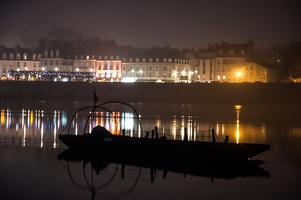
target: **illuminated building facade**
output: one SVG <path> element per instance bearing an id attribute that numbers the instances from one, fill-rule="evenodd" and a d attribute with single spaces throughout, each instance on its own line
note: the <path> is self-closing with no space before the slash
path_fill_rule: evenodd
<path id="1" fill-rule="evenodd" d="M 9 74 L 8 72 L 12 70 L 15 71 L 38 71 L 40 68 L 40 62 L 41 54 L 39 53 L 34 52 L 32 49 L 28 48 L 22 48 L 19 46 L 14 47 L 16 48 L 7 48 L 4 46 L 0 46 L 0 72 L 1 80 L 3 80 L 10 79 Z M 20 80 L 30 80 L 33 78 L 31 77 L 26 77 L 22 75 L 23 76 L 18 76 L 19 81 Z"/>
<path id="2" fill-rule="evenodd" d="M 254 46 L 253 42 L 248 42 L 244 44 L 232 44 L 224 43 L 212 45 L 209 45 L 208 48 L 199 52 L 195 52 L 193 53 L 189 52 L 186 56 L 190 59 L 195 72 L 197 75 L 194 76 L 194 81 L 199 82 L 214 82 L 212 81 L 220 82 L 237 83 L 248 82 L 252 83 L 258 81 L 267 83 L 268 79 L 268 70 L 267 68 L 250 61 L 250 57 L 252 56 Z"/>
<path id="3" fill-rule="evenodd" d="M 244 72 L 244 81 L 247 82 L 260 82 L 267 83 L 267 78 L 268 80 L 267 73 L 267 68 L 253 62 L 247 62 L 245 63 Z"/>
<path id="4" fill-rule="evenodd" d="M 208 45 L 207 49 L 192 52 L 192 51 L 187 52 L 185 56 L 178 52 L 174 52 L 170 49 L 156 49 L 151 52 L 139 52 L 135 54 L 125 54 L 121 56 L 116 55 L 117 51 L 109 55 L 94 54 L 90 52 L 86 54 L 82 53 L 73 53 L 69 55 L 57 49 L 40 50 L 42 53 L 37 52 L 38 50 L 17 46 L 14 48 L 7 48 L 4 46 L 0 46 L 0 73 L 1 79 L 21 80 L 60 81 L 119 82 L 183 82 L 187 83 L 194 82 L 221 82 L 236 83 L 249 82 L 251 83 L 260 81 L 265 83 L 272 80 L 272 70 L 256 62 L 252 61 L 252 54 L 254 46 L 253 42 L 248 42 L 244 44 L 232 44 L 224 43 L 212 45 Z M 164 52 L 164 50 L 171 52 L 170 54 Z"/>
<path id="5" fill-rule="evenodd" d="M 96 81 L 101 82 L 120 82 L 121 78 L 121 67 L 122 63 L 119 57 L 120 56 L 100 56 L 99 56 L 97 61 L 96 59 L 95 73 L 96 71 Z"/>
<path id="6" fill-rule="evenodd" d="M 126 82 L 128 81 L 151 82 L 191 82 L 191 68 L 189 59 L 164 58 L 122 58 L 122 80 Z"/>

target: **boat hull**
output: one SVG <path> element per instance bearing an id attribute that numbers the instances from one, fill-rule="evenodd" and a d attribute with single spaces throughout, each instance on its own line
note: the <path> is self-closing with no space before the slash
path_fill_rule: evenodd
<path id="1" fill-rule="evenodd" d="M 79 151 L 98 152 L 105 152 L 115 156 L 126 155 L 131 155 L 147 157 L 177 158 L 186 159 L 211 160 L 241 160 L 251 158 L 261 153 L 270 149 L 270 146 L 265 144 L 252 144 L 242 143 L 238 144 L 234 143 L 218 143 L 194 141 L 187 141 L 159 139 L 139 138 L 112 135 L 112 138 L 96 138 L 91 135 L 59 135 L 59 139 L 67 146 L 71 149 Z"/>

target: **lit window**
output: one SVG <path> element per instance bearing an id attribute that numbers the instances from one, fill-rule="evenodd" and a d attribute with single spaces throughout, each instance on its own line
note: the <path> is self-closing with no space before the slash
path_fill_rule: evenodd
<path id="1" fill-rule="evenodd" d="M 59 57 L 59 50 L 56 50 L 56 57 Z"/>

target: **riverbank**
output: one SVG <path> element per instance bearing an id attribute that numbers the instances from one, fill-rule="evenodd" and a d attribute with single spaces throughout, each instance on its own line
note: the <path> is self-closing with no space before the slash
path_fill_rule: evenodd
<path id="1" fill-rule="evenodd" d="M 195 83 L 191 84 L 181 83 L 104 83 L 72 82 L 34 82 L 2 81 L 0 84 L 0 97 L 1 101 L 13 101 L 18 100 L 31 101 L 42 100 L 65 101 L 82 101 L 93 102 L 93 92 L 95 87 L 99 102 L 115 100 L 118 101 L 141 103 L 148 102 L 173 103 L 206 103 L 229 104 L 276 104 L 280 103 L 291 104 L 300 104 L 301 100 L 301 84 L 287 83 L 256 83 L 252 84 L 246 83 L 239 84 L 221 83 Z"/>

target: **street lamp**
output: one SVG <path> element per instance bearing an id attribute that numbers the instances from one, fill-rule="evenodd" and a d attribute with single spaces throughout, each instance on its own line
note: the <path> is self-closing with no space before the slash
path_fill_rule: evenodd
<path id="1" fill-rule="evenodd" d="M 239 70 L 237 73 L 236 71 L 237 81 L 238 82 L 239 82 L 239 78 L 243 75 L 242 74 Z"/>

